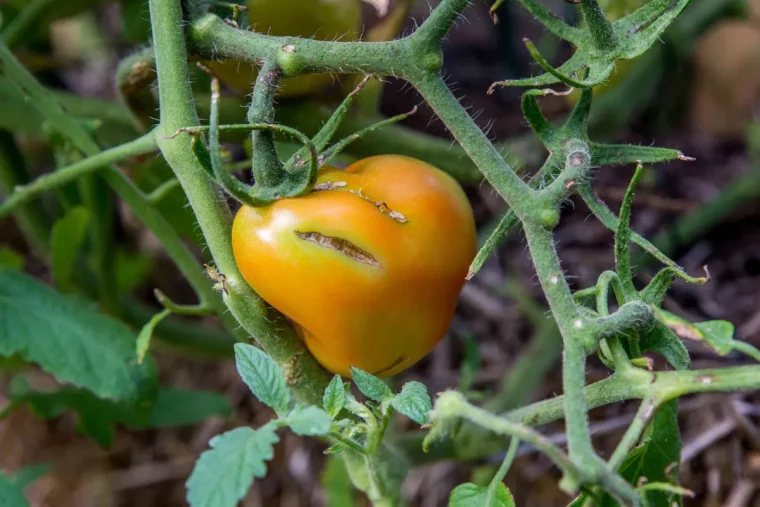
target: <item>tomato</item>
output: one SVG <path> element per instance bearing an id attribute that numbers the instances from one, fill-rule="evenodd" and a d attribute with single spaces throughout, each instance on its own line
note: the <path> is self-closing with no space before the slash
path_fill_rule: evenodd
<path id="1" fill-rule="evenodd" d="M 445 334 L 476 249 L 476 234 L 472 211 L 462 189 L 452 177 L 423 162 L 402 156 L 382 155 L 360 160 L 345 169 L 325 168 L 320 173 L 315 190 L 303 197 L 283 199 L 261 208 L 243 206 L 236 215 L 232 231 L 233 253 L 246 282 L 267 302 L 291 319 L 312 355 L 328 370 L 348 377 L 350 365 L 383 377 L 401 372 L 428 354 Z"/>
<path id="2" fill-rule="evenodd" d="M 310 0 L 306 3 L 302 0 L 248 0 L 248 18 L 251 29 L 257 32 L 280 36 L 296 36 L 314 38 L 320 40 L 332 40 L 353 41 L 359 38 L 361 27 L 361 0 Z M 210 62 L 212 69 L 222 82 L 244 93 L 249 93 L 258 71 L 256 67 L 236 61 Z M 334 79 L 328 74 L 313 74 L 294 78 L 282 79 L 277 95 L 284 97 L 301 95 L 318 90 L 331 83 Z"/>

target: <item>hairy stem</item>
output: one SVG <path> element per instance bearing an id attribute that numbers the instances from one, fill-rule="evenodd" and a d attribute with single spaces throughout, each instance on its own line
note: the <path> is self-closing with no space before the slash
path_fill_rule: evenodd
<path id="1" fill-rule="evenodd" d="M 190 85 L 184 37 L 181 23 L 182 9 L 180 0 L 150 0 L 150 6 L 161 109 L 159 147 L 184 189 L 217 267 L 225 276 L 228 293 L 224 298 L 226 305 L 245 330 L 252 335 L 269 355 L 284 367 L 288 382 L 301 399 L 309 403 L 320 404 L 327 377 L 308 352 L 293 330 L 256 295 L 245 282 L 236 265 L 231 244 L 231 214 L 219 190 L 193 153 L 189 136 L 168 137 L 181 128 L 199 125 Z"/>

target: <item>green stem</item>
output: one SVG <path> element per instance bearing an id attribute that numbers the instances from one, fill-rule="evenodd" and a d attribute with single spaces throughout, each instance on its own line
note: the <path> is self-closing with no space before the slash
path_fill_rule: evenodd
<path id="1" fill-rule="evenodd" d="M 0 204 L 0 218 L 6 216 L 18 206 L 23 205 L 44 192 L 58 188 L 80 177 L 105 168 L 111 164 L 135 156 L 156 151 L 157 145 L 152 132 L 131 141 L 101 152 L 70 165 L 40 176 L 28 184 L 14 186 L 12 193 Z"/>
<path id="2" fill-rule="evenodd" d="M 27 175 L 23 157 L 18 148 L 12 135 L 5 131 L 0 131 L 0 186 L 6 194 L 10 194 L 0 206 L 0 211 L 20 187 L 26 183 Z M 15 211 L 16 223 L 36 255 L 41 259 L 46 260 L 49 255 L 49 221 L 41 206 L 34 206 L 27 204 L 18 207 Z M 0 219 L 8 215 L 0 212 Z"/>
<path id="3" fill-rule="evenodd" d="M 252 170 L 256 185 L 271 188 L 280 184 L 284 176 L 284 169 L 277 153 L 273 131 L 264 130 L 255 130 L 251 132 L 252 154 Z M 259 71 L 254 88 L 247 116 L 248 122 L 252 124 L 265 123 L 270 124 L 274 122 L 275 110 L 274 105 L 275 95 L 279 82 L 281 71 L 274 62 L 273 58 L 267 59 Z"/>
<path id="4" fill-rule="evenodd" d="M 644 430 L 651 419 L 657 408 L 654 401 L 651 397 L 647 397 L 642 402 L 631 424 L 627 429 L 624 435 L 607 463 L 613 470 L 617 470 L 622 464 L 624 459 L 639 440 Z"/>
<path id="5" fill-rule="evenodd" d="M 443 81 L 438 75 L 423 75 L 410 81 L 425 99 L 487 179 L 519 217 L 531 214 L 535 208 L 536 192 L 517 175 L 505 161 Z"/>
<path id="6" fill-rule="evenodd" d="M 263 300 L 254 293 L 244 280 L 235 262 L 231 242 L 231 214 L 219 190 L 193 154 L 190 136 L 170 136 L 180 129 L 199 125 L 190 85 L 182 23 L 182 8 L 180 0 L 151 0 L 150 5 L 161 110 L 159 146 L 165 158 L 174 171 L 189 200 L 217 267 L 225 275 L 228 294 L 223 299 L 232 314 L 274 360 L 283 365 L 290 384 L 301 400 L 315 404 L 321 403 L 323 390 L 327 384 L 327 377 L 308 352 L 293 330 L 280 316 L 269 309 Z"/>
<path id="7" fill-rule="evenodd" d="M 556 465 L 564 472 L 570 476 L 579 479 L 585 475 L 574 461 L 558 447 L 542 435 L 523 425 L 502 417 L 497 416 L 487 411 L 468 403 L 461 394 L 450 391 L 441 395 L 437 401 L 434 412 L 440 412 L 442 418 L 462 418 L 469 421 L 498 435 L 510 436 L 527 442 L 541 451 Z"/>
<path id="8" fill-rule="evenodd" d="M 618 45 L 618 38 L 611 23 L 608 19 L 599 5 L 597 0 L 580 0 L 580 7 L 584 21 L 588 26 L 595 46 L 599 51 L 608 52 L 616 50 Z"/>
<path id="9" fill-rule="evenodd" d="M 503 481 L 509 470 L 513 462 L 518 450 L 520 442 L 519 438 L 513 436 L 510 440 L 510 445 L 500 466 L 492 480 L 489 487 L 489 494 L 485 505 L 491 505 L 492 495 L 492 489 L 494 489 L 494 485 Z"/>

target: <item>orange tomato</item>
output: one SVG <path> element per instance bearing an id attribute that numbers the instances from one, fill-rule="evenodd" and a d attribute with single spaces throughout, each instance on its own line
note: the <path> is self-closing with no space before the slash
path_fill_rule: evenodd
<path id="1" fill-rule="evenodd" d="M 348 377 L 351 365 L 382 377 L 401 372 L 429 353 L 446 332 L 476 248 L 476 235 L 472 209 L 455 179 L 423 162 L 402 156 L 384 155 L 360 160 L 344 170 L 325 168 L 321 171 L 314 191 L 302 197 L 283 199 L 261 208 L 242 206 L 235 218 L 231 237 L 235 259 L 246 281 L 262 298 L 292 320 L 311 353 L 328 370 Z"/>

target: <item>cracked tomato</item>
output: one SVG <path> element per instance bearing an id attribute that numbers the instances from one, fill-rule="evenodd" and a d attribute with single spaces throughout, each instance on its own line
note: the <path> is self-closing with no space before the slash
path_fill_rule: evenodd
<path id="1" fill-rule="evenodd" d="M 246 281 L 262 298 L 292 320 L 311 353 L 328 370 L 348 377 L 350 365 L 382 377 L 402 372 L 430 352 L 446 332 L 476 248 L 476 234 L 472 211 L 463 191 L 452 177 L 423 162 L 402 156 L 384 155 L 360 160 L 343 170 L 324 167 L 312 192 L 302 197 L 283 199 L 259 208 L 243 206 L 235 217 L 232 233 L 234 257 Z"/>

